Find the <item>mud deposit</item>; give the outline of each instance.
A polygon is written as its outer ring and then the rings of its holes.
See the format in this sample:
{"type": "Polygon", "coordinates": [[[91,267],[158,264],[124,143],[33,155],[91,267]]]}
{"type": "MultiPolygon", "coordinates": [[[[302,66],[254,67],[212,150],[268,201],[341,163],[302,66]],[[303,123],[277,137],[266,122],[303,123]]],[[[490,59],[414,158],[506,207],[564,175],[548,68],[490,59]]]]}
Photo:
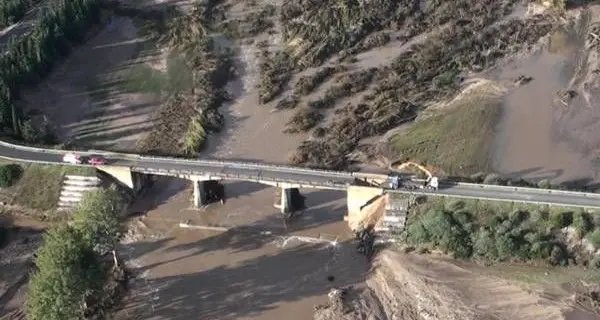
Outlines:
{"type": "Polygon", "coordinates": [[[132,220],[131,243],[125,244],[125,251],[129,256],[131,265],[137,277],[132,284],[132,289],[119,316],[126,319],[311,319],[314,305],[325,303],[330,289],[338,286],[353,285],[364,281],[368,266],[366,258],[358,254],[351,240],[351,235],[342,219],[346,202],[343,193],[326,191],[304,192],[307,197],[307,211],[285,225],[273,205],[275,189],[256,184],[243,182],[226,183],[228,200],[224,205],[216,204],[199,210],[191,209],[189,190],[181,192],[186,186],[171,180],[160,182],[131,209],[149,212],[132,220]],[[178,228],[179,223],[187,220],[190,225],[207,225],[234,228],[226,232],[178,228]]]}
{"type": "Polygon", "coordinates": [[[599,107],[594,101],[598,81],[595,70],[598,63],[596,39],[589,39],[598,21],[599,6],[593,6],[576,14],[573,25],[555,31],[539,50],[528,58],[509,63],[491,73],[491,77],[500,81],[513,88],[506,97],[504,106],[503,115],[497,128],[496,137],[495,167],[500,172],[515,176],[553,180],[559,182],[586,185],[599,180],[598,147],[600,143],[599,107]],[[531,82],[515,87],[514,82],[521,74],[533,78],[531,82]],[[565,92],[572,90],[574,97],[565,97],[565,92]]]}

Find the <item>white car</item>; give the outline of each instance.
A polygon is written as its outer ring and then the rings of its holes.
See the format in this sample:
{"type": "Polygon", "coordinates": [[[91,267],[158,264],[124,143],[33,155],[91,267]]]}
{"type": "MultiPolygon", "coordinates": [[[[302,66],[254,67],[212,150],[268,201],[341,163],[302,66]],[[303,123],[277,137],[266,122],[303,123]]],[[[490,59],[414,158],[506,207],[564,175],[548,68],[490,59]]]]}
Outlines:
{"type": "Polygon", "coordinates": [[[63,158],[63,162],[74,164],[80,164],[83,162],[81,156],[71,153],[66,153],[63,158]]]}

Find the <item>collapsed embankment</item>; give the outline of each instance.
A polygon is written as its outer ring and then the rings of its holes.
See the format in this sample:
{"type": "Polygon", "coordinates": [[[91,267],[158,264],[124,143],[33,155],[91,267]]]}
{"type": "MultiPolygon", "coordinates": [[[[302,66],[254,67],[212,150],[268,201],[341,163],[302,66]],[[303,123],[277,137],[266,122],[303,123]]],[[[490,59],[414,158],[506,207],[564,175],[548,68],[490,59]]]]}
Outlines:
{"type": "MultiPolygon", "coordinates": [[[[543,285],[513,281],[501,277],[491,272],[497,267],[483,268],[475,264],[461,263],[440,257],[398,252],[385,248],[374,260],[372,272],[367,281],[367,287],[359,290],[350,288],[338,300],[333,297],[330,305],[317,308],[315,315],[316,320],[353,319],[462,319],[506,319],[517,320],[550,319],[597,319],[600,315],[597,310],[587,309],[579,302],[584,300],[582,294],[571,295],[567,292],[561,292],[552,285],[543,285]]],[[[532,269],[531,276],[537,271],[532,269]]],[[[553,276],[546,273],[547,278],[553,276]]]]}

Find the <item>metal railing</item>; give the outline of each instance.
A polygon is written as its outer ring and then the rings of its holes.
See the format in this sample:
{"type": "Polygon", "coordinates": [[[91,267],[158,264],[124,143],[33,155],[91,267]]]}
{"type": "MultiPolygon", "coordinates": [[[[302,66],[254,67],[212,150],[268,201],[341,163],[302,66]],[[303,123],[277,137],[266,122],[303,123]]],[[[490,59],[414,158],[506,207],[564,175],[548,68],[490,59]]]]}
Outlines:
{"type": "MultiPolygon", "coordinates": [[[[164,162],[175,164],[179,163],[183,164],[212,166],[221,168],[219,176],[226,175],[227,179],[241,179],[260,180],[284,183],[309,185],[314,186],[348,186],[348,182],[327,183],[296,179],[283,179],[264,176],[261,171],[258,175],[227,174],[222,172],[227,168],[236,169],[252,169],[271,172],[280,172],[295,173],[301,175],[313,174],[317,176],[339,178],[360,178],[361,172],[355,173],[304,168],[275,164],[240,162],[225,160],[184,159],[172,157],[165,157],[143,156],[135,154],[112,152],[100,150],[72,151],[41,148],[14,144],[0,140],[0,146],[13,149],[38,153],[62,155],[71,152],[75,152],[85,155],[100,155],[134,161],[147,161],[151,163],[164,162]]],[[[479,189],[520,192],[532,194],[544,194],[582,197],[600,199],[600,194],[583,192],[533,188],[465,183],[460,182],[450,183],[441,181],[441,187],[455,187],[467,189],[479,189]]],[[[147,172],[168,172],[173,175],[184,174],[194,174],[198,175],[209,174],[215,174],[215,172],[205,172],[183,169],[161,169],[137,166],[133,166],[147,172]]],[[[28,159],[19,159],[3,156],[18,161],[24,161],[43,164],[56,164],[52,162],[28,159]]],[[[413,179],[417,182],[425,182],[421,179],[413,179]]]]}
{"type": "Polygon", "coordinates": [[[207,176],[213,178],[218,178],[228,180],[239,180],[262,181],[307,186],[320,187],[324,187],[340,189],[346,189],[350,184],[349,182],[333,181],[335,180],[327,181],[319,181],[296,179],[285,179],[273,177],[266,177],[259,174],[255,175],[249,174],[237,174],[212,172],[189,170],[167,169],[161,169],[146,167],[135,167],[131,169],[136,172],[161,175],[170,175],[207,176]]]}

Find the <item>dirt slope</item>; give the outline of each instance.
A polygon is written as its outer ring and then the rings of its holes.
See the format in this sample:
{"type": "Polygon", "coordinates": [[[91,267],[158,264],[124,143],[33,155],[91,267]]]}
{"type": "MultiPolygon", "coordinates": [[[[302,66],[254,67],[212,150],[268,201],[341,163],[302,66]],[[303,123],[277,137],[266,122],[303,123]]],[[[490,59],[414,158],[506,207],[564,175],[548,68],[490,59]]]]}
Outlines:
{"type": "Polygon", "coordinates": [[[459,265],[442,259],[424,255],[404,254],[385,249],[375,260],[372,273],[367,282],[368,289],[364,290],[353,297],[351,292],[342,306],[333,304],[327,308],[320,309],[315,314],[316,320],[359,319],[438,319],[442,320],[491,319],[527,320],[542,319],[552,320],[557,319],[599,319],[599,316],[582,310],[577,310],[577,316],[564,316],[573,313],[574,307],[568,304],[566,299],[558,298],[549,298],[540,293],[524,289],[518,283],[487,275],[481,271],[479,267],[465,264],[459,265]]]}

